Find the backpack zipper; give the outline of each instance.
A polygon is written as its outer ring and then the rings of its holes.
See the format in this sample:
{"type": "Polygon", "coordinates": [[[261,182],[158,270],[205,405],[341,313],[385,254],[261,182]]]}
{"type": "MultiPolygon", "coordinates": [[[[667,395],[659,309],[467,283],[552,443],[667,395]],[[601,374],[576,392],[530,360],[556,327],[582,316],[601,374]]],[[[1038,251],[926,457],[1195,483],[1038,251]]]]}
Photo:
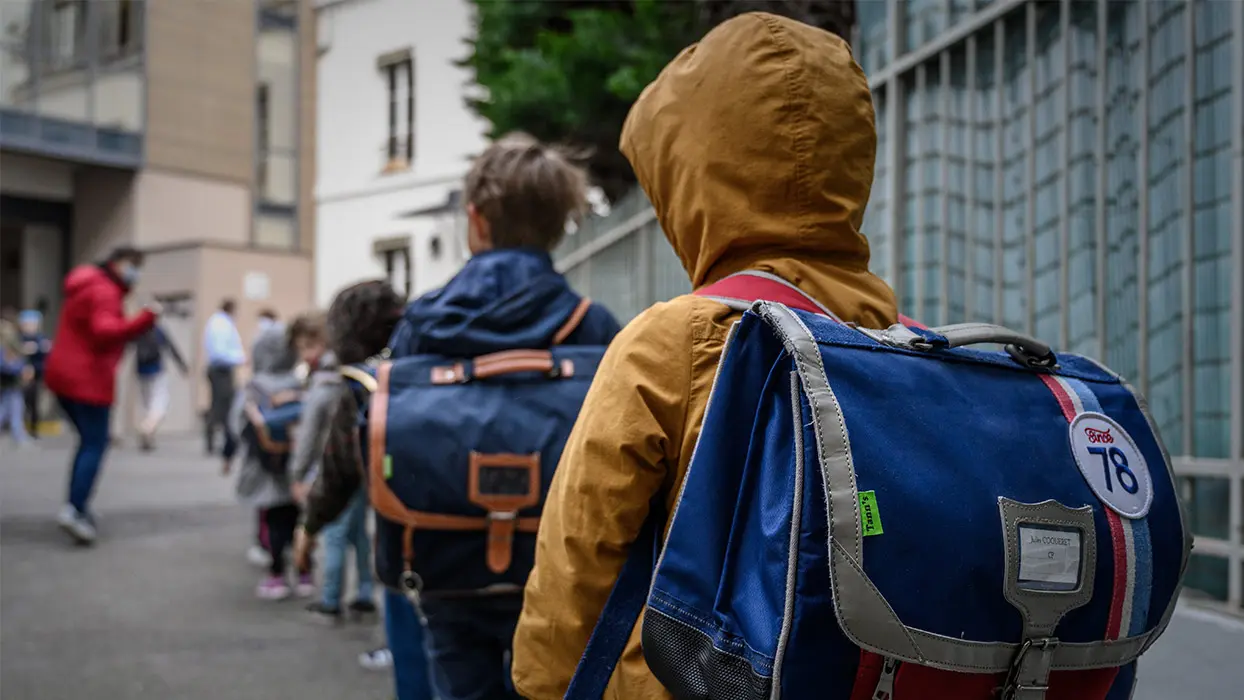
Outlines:
{"type": "Polygon", "coordinates": [[[882,671],[872,696],[872,700],[893,700],[894,685],[897,672],[901,662],[896,659],[883,657],[882,671]]]}

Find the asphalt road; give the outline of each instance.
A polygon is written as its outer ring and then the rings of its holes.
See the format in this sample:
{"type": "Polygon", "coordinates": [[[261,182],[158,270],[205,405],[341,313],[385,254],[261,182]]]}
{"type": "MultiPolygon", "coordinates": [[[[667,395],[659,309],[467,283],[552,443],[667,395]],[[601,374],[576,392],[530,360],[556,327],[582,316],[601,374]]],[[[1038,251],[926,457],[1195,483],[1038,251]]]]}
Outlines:
{"type": "Polygon", "coordinates": [[[267,602],[256,600],[252,592],[261,574],[244,559],[254,519],[233,498],[231,481],[219,477],[219,464],[202,456],[200,442],[168,443],[151,456],[124,448],[110,454],[95,502],[102,536],[97,547],[74,548],[51,520],[63,500],[69,445],[64,439],[40,448],[17,452],[0,436],[0,696],[6,700],[286,700],[386,700],[392,696],[388,673],[366,671],[357,665],[357,655],[381,641],[378,625],[348,625],[334,630],[311,620],[300,601],[267,602]]]}
{"type": "MultiPolygon", "coordinates": [[[[252,596],[259,574],[243,558],[251,533],[251,515],[233,499],[231,482],[218,476],[218,463],[202,456],[198,441],[168,441],[153,455],[122,447],[111,454],[95,501],[101,528],[101,542],[92,550],[73,547],[51,521],[63,498],[69,444],[63,438],[26,451],[16,451],[0,436],[0,696],[6,700],[343,700],[384,700],[392,695],[387,674],[365,671],[356,664],[357,654],[381,639],[375,627],[354,625],[332,630],[310,621],[297,602],[263,603],[252,596]]],[[[1244,622],[1182,603],[1170,630],[1141,662],[1142,685],[1134,700],[1228,700],[1244,696],[1244,622]]]]}

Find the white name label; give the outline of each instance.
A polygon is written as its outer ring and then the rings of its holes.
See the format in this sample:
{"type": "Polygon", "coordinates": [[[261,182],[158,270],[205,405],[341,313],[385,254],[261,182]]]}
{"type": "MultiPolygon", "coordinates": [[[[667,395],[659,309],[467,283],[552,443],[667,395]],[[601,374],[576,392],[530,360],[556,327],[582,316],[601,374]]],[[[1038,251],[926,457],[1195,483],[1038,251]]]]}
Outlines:
{"type": "Polygon", "coordinates": [[[1072,529],[1053,529],[1021,524],[1018,529],[1020,555],[1019,576],[1020,587],[1031,590],[1043,590],[1066,591],[1073,590],[1079,587],[1082,538],[1080,531],[1072,529]]]}
{"type": "Polygon", "coordinates": [[[1124,517],[1135,519],[1144,517],[1150,508],[1153,497],[1152,481],[1145,459],[1133,440],[1116,421],[1101,413],[1087,412],[1078,415],[1070,425],[1070,446],[1079,469],[1094,493],[1105,505],[1124,517]]]}

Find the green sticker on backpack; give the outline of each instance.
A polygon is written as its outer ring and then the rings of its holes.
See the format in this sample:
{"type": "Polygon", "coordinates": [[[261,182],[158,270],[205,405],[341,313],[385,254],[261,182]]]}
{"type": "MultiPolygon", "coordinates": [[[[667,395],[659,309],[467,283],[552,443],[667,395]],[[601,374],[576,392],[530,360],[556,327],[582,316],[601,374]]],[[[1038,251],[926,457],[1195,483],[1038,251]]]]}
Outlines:
{"type": "Polygon", "coordinates": [[[867,536],[883,534],[883,528],[876,497],[875,492],[871,490],[858,493],[858,499],[862,525],[863,535],[867,536]]]}
{"type": "Polygon", "coordinates": [[[391,455],[386,454],[384,458],[383,467],[383,476],[385,480],[391,479],[392,475],[392,459],[391,455]]]}

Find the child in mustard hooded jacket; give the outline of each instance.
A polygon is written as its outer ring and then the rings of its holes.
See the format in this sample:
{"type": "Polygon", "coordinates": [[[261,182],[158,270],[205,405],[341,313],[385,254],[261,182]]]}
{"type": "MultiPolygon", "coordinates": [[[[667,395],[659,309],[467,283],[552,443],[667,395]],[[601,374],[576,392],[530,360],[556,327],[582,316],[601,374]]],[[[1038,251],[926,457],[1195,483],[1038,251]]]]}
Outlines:
{"type": "MultiPolygon", "coordinates": [[[[893,291],[868,269],[869,246],[859,229],[872,183],[876,141],[873,108],[867,81],[843,39],[796,21],[762,13],[749,13],[726,21],[674,59],[636,101],[624,126],[620,145],[654,207],[662,227],[696,288],[743,270],[763,270],[796,285],[846,321],[877,329],[897,321],[893,291]]],[[[711,299],[685,296],[654,306],[630,323],[610,346],[564,452],[543,513],[535,567],[529,579],[513,649],[513,677],[519,693],[533,700],[561,699],[620,570],[657,496],[671,512],[698,435],[714,375],[729,328],[740,314],[711,299]]],[[[608,687],[607,699],[640,700],[670,697],[644,664],[638,623],[608,687]]]]}

